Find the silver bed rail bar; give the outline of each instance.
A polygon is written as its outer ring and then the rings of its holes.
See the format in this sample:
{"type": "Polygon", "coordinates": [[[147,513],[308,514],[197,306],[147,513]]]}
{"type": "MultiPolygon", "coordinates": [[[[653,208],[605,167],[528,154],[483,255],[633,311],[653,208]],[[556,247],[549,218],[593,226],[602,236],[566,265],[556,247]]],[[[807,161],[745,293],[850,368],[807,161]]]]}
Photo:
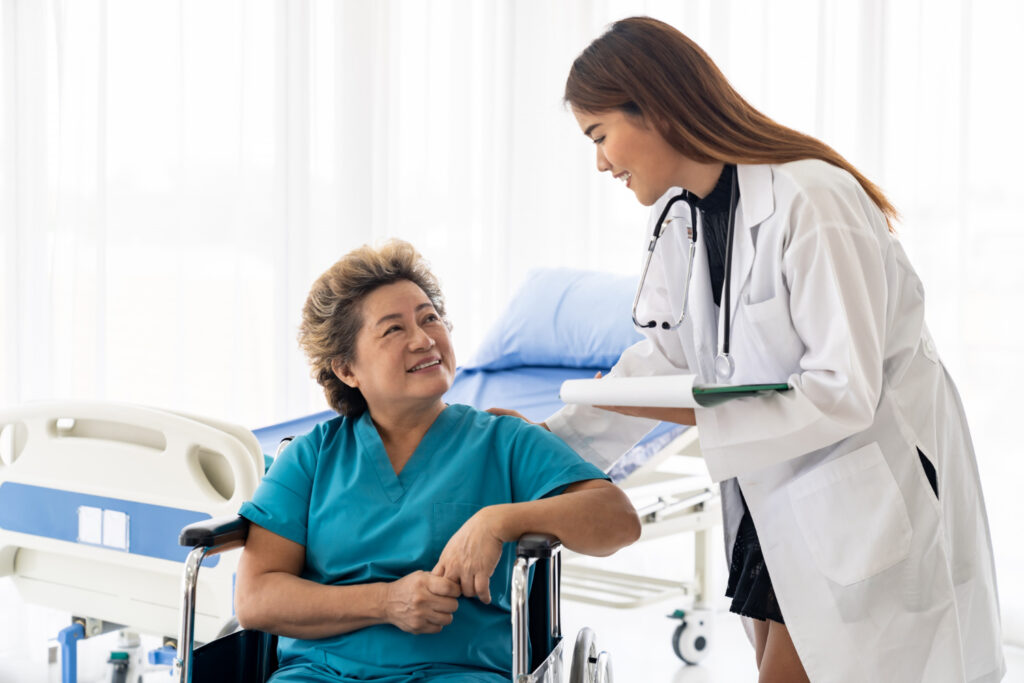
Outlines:
{"type": "Polygon", "coordinates": [[[641,520],[647,522],[656,521],[657,517],[668,515],[678,510],[693,507],[712,499],[717,495],[714,489],[706,488],[701,492],[680,500],[675,500],[671,497],[659,496],[658,500],[637,510],[637,513],[641,520]]]}

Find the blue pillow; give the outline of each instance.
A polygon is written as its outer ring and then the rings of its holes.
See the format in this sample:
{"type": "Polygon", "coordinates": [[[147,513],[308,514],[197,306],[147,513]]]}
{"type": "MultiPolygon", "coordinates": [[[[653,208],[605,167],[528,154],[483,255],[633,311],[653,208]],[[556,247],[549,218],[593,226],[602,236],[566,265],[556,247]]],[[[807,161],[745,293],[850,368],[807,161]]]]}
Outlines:
{"type": "Polygon", "coordinates": [[[597,272],[561,268],[532,270],[486,338],[466,368],[495,370],[526,366],[550,366],[588,368],[609,368],[617,361],[623,350],[642,338],[632,324],[631,311],[637,278],[597,272]]]}

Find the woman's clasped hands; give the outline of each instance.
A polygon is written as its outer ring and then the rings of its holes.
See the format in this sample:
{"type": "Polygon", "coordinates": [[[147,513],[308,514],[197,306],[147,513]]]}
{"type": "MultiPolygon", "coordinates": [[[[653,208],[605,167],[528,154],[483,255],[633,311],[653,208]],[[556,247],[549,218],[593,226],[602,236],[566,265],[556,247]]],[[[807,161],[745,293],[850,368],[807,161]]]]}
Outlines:
{"type": "Polygon", "coordinates": [[[416,571],[385,585],[384,607],[387,615],[387,621],[403,631],[415,634],[427,634],[441,632],[442,628],[452,623],[454,614],[458,607],[459,585],[452,580],[423,571],[416,571]]]}
{"type": "Polygon", "coordinates": [[[460,597],[477,598],[486,605],[491,603],[489,583],[502,553],[502,542],[493,530],[493,521],[486,508],[474,514],[450,539],[441,554],[438,562],[431,572],[417,571],[386,585],[385,606],[388,621],[403,631],[416,634],[438,633],[453,621],[460,597]]]}

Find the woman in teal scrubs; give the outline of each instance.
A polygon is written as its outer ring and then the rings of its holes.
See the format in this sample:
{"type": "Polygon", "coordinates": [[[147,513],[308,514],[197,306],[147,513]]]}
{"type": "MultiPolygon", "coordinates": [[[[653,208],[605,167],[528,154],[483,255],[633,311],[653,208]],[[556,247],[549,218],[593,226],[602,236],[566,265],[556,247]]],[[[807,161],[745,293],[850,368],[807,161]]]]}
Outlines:
{"type": "Polygon", "coordinates": [[[452,383],[455,365],[440,288],[419,255],[409,244],[394,240],[378,250],[364,246],[341,259],[315,283],[304,308],[300,340],[331,406],[342,415],[297,438],[272,466],[252,499],[239,512],[253,523],[238,571],[235,606],[240,624],[278,634],[280,667],[273,681],[373,681],[391,683],[419,680],[473,682],[508,681],[511,675],[510,586],[513,541],[526,532],[553,533],[567,548],[586,554],[607,555],[637,539],[640,523],[628,499],[597,469],[543,429],[514,418],[494,416],[463,405],[446,405],[442,398],[452,383]]]}

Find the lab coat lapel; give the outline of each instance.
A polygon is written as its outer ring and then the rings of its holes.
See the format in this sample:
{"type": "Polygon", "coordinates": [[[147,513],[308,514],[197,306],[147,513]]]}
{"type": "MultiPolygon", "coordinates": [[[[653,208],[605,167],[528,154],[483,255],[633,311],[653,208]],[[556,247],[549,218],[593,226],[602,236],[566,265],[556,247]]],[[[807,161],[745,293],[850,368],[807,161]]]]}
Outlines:
{"type": "MultiPolygon", "coordinates": [[[[735,318],[740,300],[740,295],[750,274],[755,252],[753,229],[774,213],[774,196],[772,190],[772,171],[770,165],[737,165],[740,199],[735,220],[735,229],[733,241],[732,266],[730,287],[731,325],[735,327],[735,318]]],[[[719,335],[724,331],[720,324],[719,335]]]]}

